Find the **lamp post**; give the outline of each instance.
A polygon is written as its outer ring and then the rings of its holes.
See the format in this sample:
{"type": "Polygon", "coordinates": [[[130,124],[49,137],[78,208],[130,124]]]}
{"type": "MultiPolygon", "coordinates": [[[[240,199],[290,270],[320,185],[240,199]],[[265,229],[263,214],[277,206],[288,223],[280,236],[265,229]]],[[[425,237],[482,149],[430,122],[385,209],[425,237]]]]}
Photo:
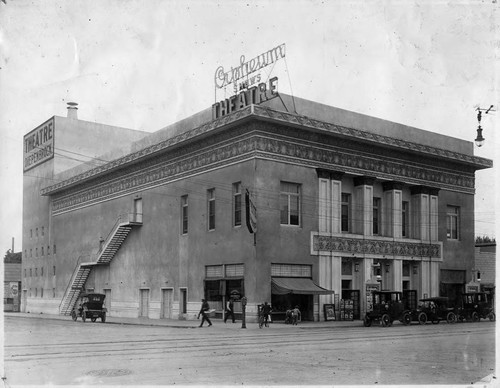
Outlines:
{"type": "Polygon", "coordinates": [[[477,117],[478,121],[477,136],[475,140],[475,144],[479,147],[480,147],[484,144],[485,140],[485,139],[482,135],[483,130],[481,126],[482,113],[484,110],[485,114],[487,114],[492,111],[496,111],[492,109],[494,105],[492,105],[487,109],[483,109],[478,107],[476,110],[478,111],[477,117]]]}

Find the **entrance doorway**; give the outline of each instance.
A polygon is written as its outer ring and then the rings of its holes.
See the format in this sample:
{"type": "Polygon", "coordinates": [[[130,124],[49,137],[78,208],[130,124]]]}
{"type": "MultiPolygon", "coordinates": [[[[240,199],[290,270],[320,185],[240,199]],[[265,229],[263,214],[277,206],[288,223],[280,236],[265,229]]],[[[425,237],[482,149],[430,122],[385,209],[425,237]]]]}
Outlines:
{"type": "Polygon", "coordinates": [[[25,313],[26,312],[27,298],[27,291],[25,288],[22,292],[22,303],[21,312],[25,313]]]}
{"type": "Polygon", "coordinates": [[[149,315],[149,289],[140,289],[140,300],[139,313],[139,317],[148,317],[149,315]]]}
{"type": "Polygon", "coordinates": [[[161,311],[160,318],[164,319],[168,319],[172,318],[172,314],[173,294],[173,289],[162,289],[161,298],[161,311]]]}

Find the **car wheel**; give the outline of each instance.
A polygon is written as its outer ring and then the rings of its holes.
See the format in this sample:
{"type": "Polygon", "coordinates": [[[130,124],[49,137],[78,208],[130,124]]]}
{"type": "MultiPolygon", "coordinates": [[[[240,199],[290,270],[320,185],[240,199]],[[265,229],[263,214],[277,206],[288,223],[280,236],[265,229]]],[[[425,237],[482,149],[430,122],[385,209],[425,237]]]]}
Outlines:
{"type": "Polygon", "coordinates": [[[447,323],[451,324],[456,323],[457,319],[456,315],[452,312],[449,312],[447,315],[447,323]]]}
{"type": "Polygon", "coordinates": [[[102,324],[103,323],[105,323],[106,319],[106,313],[103,313],[101,317],[102,324]]]}
{"type": "Polygon", "coordinates": [[[86,318],[86,313],[84,310],[82,313],[82,318],[83,322],[85,322],[87,317],[86,318]]]}
{"type": "Polygon", "coordinates": [[[366,327],[370,327],[372,324],[372,320],[369,316],[365,316],[364,320],[363,321],[364,326],[366,327]]]}
{"type": "Polygon", "coordinates": [[[491,321],[495,321],[495,314],[494,312],[490,312],[488,315],[489,320],[491,321]]]}
{"type": "Polygon", "coordinates": [[[421,312],[418,316],[418,318],[419,324],[423,325],[426,324],[427,320],[427,315],[423,312],[421,312]]]}
{"type": "Polygon", "coordinates": [[[404,325],[408,325],[411,324],[411,317],[409,313],[404,313],[402,319],[402,321],[404,325]]]}
{"type": "Polygon", "coordinates": [[[75,311],[73,310],[71,313],[72,320],[75,321],[77,320],[77,315],[75,311]]]}
{"type": "Polygon", "coordinates": [[[479,320],[479,314],[478,316],[477,312],[474,311],[471,316],[473,322],[478,322],[479,320]]]}
{"type": "Polygon", "coordinates": [[[383,314],[381,320],[382,325],[385,327],[391,326],[391,320],[389,315],[387,314],[383,314]]]}

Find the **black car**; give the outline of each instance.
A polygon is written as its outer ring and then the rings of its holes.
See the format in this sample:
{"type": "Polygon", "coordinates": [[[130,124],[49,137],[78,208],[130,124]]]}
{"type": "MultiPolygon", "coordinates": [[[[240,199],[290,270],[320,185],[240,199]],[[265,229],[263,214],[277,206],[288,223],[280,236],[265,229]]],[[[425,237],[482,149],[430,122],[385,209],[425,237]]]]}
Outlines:
{"type": "Polygon", "coordinates": [[[455,323],[457,320],[454,307],[450,307],[450,300],[446,297],[433,297],[429,298],[420,299],[418,308],[411,311],[412,321],[417,321],[421,324],[424,324],[430,321],[434,324],[438,324],[440,321],[445,320],[449,323],[455,323]]]}
{"type": "Polygon", "coordinates": [[[398,320],[407,325],[411,323],[411,317],[409,311],[404,309],[404,306],[402,300],[402,292],[392,291],[374,291],[372,294],[373,302],[371,310],[366,313],[364,320],[364,327],[370,327],[373,321],[379,321],[384,327],[391,326],[394,320],[398,320]]]}
{"type": "Polygon", "coordinates": [[[458,320],[461,321],[469,320],[476,322],[483,318],[491,321],[495,321],[495,315],[491,295],[483,292],[477,292],[475,293],[466,293],[462,295],[461,304],[458,308],[458,320]]]}
{"type": "Polygon", "coordinates": [[[76,321],[80,316],[85,323],[86,319],[91,319],[92,322],[95,322],[99,317],[103,324],[106,320],[106,314],[107,310],[104,306],[105,295],[96,293],[90,293],[81,295],[78,305],[72,311],[71,315],[73,320],[76,321]]]}

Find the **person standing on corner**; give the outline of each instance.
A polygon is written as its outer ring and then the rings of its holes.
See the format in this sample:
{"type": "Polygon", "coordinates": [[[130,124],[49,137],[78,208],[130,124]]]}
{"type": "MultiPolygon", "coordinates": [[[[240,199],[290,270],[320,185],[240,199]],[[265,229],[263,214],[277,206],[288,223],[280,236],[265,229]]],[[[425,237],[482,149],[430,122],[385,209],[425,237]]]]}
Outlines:
{"type": "Polygon", "coordinates": [[[200,311],[197,318],[199,319],[200,317],[200,313],[202,316],[202,320],[200,325],[198,326],[201,327],[202,327],[204,322],[207,321],[209,327],[213,325],[207,315],[208,312],[210,308],[208,302],[204,299],[202,299],[202,303],[200,311]]]}
{"type": "Polygon", "coordinates": [[[227,303],[226,310],[225,318],[224,319],[224,323],[226,323],[227,319],[228,319],[230,315],[232,319],[232,323],[235,323],[234,308],[234,304],[232,298],[230,298],[227,303]]]}

